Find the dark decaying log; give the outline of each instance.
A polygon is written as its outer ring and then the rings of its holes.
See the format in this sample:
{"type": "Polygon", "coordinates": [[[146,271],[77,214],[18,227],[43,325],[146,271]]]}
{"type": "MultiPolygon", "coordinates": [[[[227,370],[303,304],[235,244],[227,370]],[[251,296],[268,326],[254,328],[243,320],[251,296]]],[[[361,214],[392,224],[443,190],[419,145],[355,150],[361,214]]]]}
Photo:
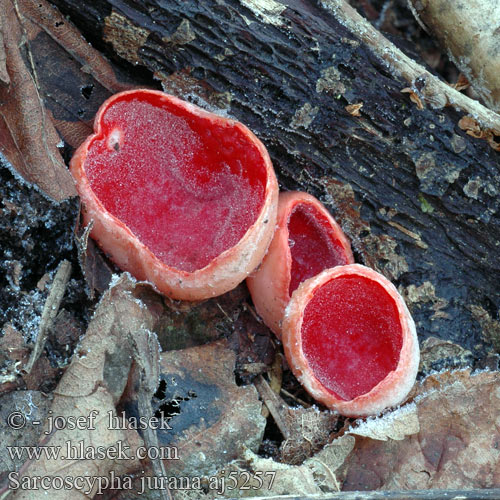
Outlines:
{"type": "Polygon", "coordinates": [[[236,118],[250,127],[268,147],[283,189],[303,189],[319,197],[334,213],[352,241],[357,261],[376,268],[397,284],[414,314],[421,342],[430,336],[454,341],[470,351],[476,359],[483,356],[489,345],[500,347],[500,292],[499,155],[484,142],[464,134],[456,124],[463,115],[450,107],[419,110],[401,90],[410,84],[393,76],[389,69],[335,19],[334,13],[315,1],[291,0],[287,2],[247,0],[176,1],[172,0],[101,0],[87,3],[80,0],[52,0],[99,49],[153,72],[167,91],[236,118]],[[359,117],[347,112],[346,105],[363,103],[359,117]]]}

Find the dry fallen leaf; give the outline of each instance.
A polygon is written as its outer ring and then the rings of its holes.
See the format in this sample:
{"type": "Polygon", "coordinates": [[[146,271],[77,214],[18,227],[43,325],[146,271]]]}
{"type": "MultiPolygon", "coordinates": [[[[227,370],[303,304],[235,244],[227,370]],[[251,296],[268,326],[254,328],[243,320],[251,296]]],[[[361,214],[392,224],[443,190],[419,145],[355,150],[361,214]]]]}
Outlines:
{"type": "Polygon", "coordinates": [[[361,116],[360,110],[363,106],[363,103],[358,103],[356,104],[352,104],[345,106],[346,111],[352,115],[353,116],[357,117],[361,116]]]}
{"type": "Polygon", "coordinates": [[[424,106],[422,100],[414,90],[408,87],[405,88],[400,91],[403,93],[408,93],[411,101],[417,105],[417,109],[419,110],[423,110],[424,106]]]}
{"type": "Polygon", "coordinates": [[[418,395],[408,407],[407,416],[415,431],[418,418],[418,432],[402,440],[390,439],[383,441],[357,436],[354,449],[345,462],[339,477],[343,484],[342,490],[444,489],[448,488],[463,489],[500,487],[500,433],[498,427],[500,416],[500,372],[480,372],[472,375],[468,369],[428,376],[418,388],[418,395]]]}
{"type": "Polygon", "coordinates": [[[0,454],[0,472],[13,471],[21,467],[23,463],[22,458],[7,452],[7,446],[29,446],[38,441],[42,430],[40,426],[32,425],[32,422],[42,420],[46,417],[51,405],[51,397],[40,392],[34,391],[19,390],[3,395],[0,399],[0,440],[4,452],[0,454]],[[16,429],[8,425],[7,426],[8,418],[14,412],[21,412],[26,418],[28,424],[24,428],[16,429]]]}
{"type": "Polygon", "coordinates": [[[406,405],[399,409],[387,413],[382,416],[368,419],[361,421],[356,424],[349,430],[349,434],[360,436],[368,437],[375,440],[386,441],[389,439],[400,441],[404,439],[405,437],[419,432],[419,424],[416,405],[412,403],[406,405]]]}
{"type": "Polygon", "coordinates": [[[462,130],[466,131],[467,134],[472,136],[476,138],[482,138],[482,131],[480,126],[477,120],[470,116],[466,115],[459,120],[458,125],[462,130]]]}
{"type": "Polygon", "coordinates": [[[340,487],[336,477],[336,472],[353,449],[356,439],[350,435],[344,435],[333,442],[311,457],[304,461],[302,465],[289,465],[267,458],[263,458],[248,450],[244,452],[241,458],[227,465],[218,473],[218,477],[225,477],[227,485],[234,486],[227,478],[234,477],[239,478],[239,484],[235,487],[227,488],[222,496],[230,498],[240,498],[248,496],[255,498],[263,498],[268,496],[289,495],[304,497],[311,495],[338,492],[340,487]],[[255,477],[261,478],[262,483],[255,477]],[[242,489],[242,485],[248,489],[242,489]]]}
{"type": "MultiPolygon", "coordinates": [[[[52,478],[57,476],[76,477],[82,476],[107,477],[111,472],[118,475],[140,468],[140,462],[134,456],[138,446],[142,445],[142,441],[135,430],[112,429],[109,424],[111,418],[119,421],[116,406],[123,393],[129,379],[129,373],[139,345],[149,344],[143,340],[149,338],[156,318],[138,297],[141,288],[126,274],[114,282],[112,287],[103,297],[79,347],[56,389],[50,410],[52,416],[67,419],[83,418],[83,425],[76,429],[69,426],[51,432],[50,422],[46,420],[44,429],[49,435],[42,435],[50,446],[61,447],[60,457],[43,457],[24,466],[20,473],[20,477],[46,476],[52,478]],[[111,456],[85,459],[65,459],[68,446],[83,446],[84,451],[122,447],[131,458],[116,458],[111,456]]],[[[17,490],[12,498],[35,500],[39,498],[67,499],[67,491],[54,488],[33,490],[17,490]]],[[[72,489],[72,498],[90,498],[97,492],[98,482],[86,494],[89,484],[81,490],[72,489]]]]}
{"type": "Polygon", "coordinates": [[[25,180],[36,185],[46,194],[57,201],[76,195],[73,181],[58,148],[63,145],[61,138],[74,149],[92,132],[93,117],[99,106],[111,93],[131,88],[130,84],[119,81],[114,70],[108,61],[88,44],[66,18],[44,0],[33,2],[29,0],[4,0],[0,13],[0,153],[25,180]]]}
{"type": "Polygon", "coordinates": [[[176,446],[180,460],[169,461],[166,465],[167,473],[179,476],[190,476],[210,475],[220,467],[240,456],[241,452],[247,448],[256,451],[261,442],[266,421],[261,415],[261,404],[254,386],[237,386],[234,380],[235,355],[224,339],[214,343],[161,354],[161,379],[160,388],[157,394],[157,412],[176,410],[169,421],[172,430],[158,430],[159,445],[176,446]]]}
{"type": "Polygon", "coordinates": [[[0,135],[1,153],[18,171],[28,181],[35,184],[47,194],[58,201],[77,194],[70,174],[65,166],[57,146],[60,139],[46,111],[37,83],[37,71],[34,66],[29,44],[26,38],[26,27],[21,5],[13,0],[6,0],[2,5],[0,13],[3,43],[0,49],[5,69],[0,88],[0,135]],[[27,56],[26,61],[21,55],[25,49],[27,56]]]}
{"type": "Polygon", "coordinates": [[[331,434],[338,420],[338,415],[328,411],[321,411],[314,407],[309,408],[290,408],[286,416],[287,423],[289,431],[289,437],[283,441],[280,449],[282,461],[291,464],[299,464],[309,457],[323,448],[331,434]]]}
{"type": "Polygon", "coordinates": [[[500,141],[497,139],[500,135],[500,131],[488,128],[482,128],[479,122],[471,116],[467,115],[461,118],[457,125],[469,135],[476,138],[485,139],[492,148],[497,151],[500,151],[500,141]]]}

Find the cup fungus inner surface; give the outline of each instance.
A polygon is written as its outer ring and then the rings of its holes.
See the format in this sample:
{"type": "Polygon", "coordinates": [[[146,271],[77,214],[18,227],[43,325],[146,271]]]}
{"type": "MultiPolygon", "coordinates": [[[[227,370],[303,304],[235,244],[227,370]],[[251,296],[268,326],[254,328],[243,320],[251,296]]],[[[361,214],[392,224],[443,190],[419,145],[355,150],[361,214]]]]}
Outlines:
{"type": "Polygon", "coordinates": [[[219,255],[236,244],[256,220],[264,202],[267,176],[265,161],[258,148],[241,128],[222,119],[199,115],[171,102],[148,93],[139,97],[127,96],[112,103],[101,116],[101,133],[93,138],[89,146],[84,168],[92,190],[108,212],[124,223],[139,240],[164,264],[188,272],[203,268],[219,255]]]}
{"type": "Polygon", "coordinates": [[[346,275],[332,279],[315,290],[304,311],[301,333],[303,353],[314,375],[329,392],[339,399],[347,401],[367,393],[397,367],[402,345],[402,328],[398,310],[394,300],[381,284],[365,277],[354,275],[346,275]]]}
{"type": "Polygon", "coordinates": [[[312,204],[300,203],[295,206],[290,215],[288,223],[288,241],[292,259],[291,272],[291,278],[288,291],[290,296],[303,281],[318,274],[325,269],[350,263],[342,244],[332,230],[331,222],[312,204]]]}

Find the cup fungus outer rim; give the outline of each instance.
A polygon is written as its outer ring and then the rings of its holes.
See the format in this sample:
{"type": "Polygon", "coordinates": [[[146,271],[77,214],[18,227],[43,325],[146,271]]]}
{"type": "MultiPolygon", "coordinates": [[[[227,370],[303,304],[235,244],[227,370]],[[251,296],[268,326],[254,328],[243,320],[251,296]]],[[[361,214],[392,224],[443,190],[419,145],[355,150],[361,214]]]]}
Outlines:
{"type": "Polygon", "coordinates": [[[414,384],[419,366],[419,348],[415,325],[407,306],[394,285],[381,274],[368,267],[358,264],[350,264],[325,270],[319,274],[303,282],[294,292],[285,312],[282,338],[285,354],[290,368],[298,380],[313,397],[327,407],[349,417],[361,417],[378,414],[385,409],[402,403],[414,384]],[[402,328],[402,343],[399,360],[395,370],[391,372],[368,392],[350,400],[339,399],[326,389],[313,373],[302,350],[301,331],[304,309],[317,288],[338,277],[356,275],[373,280],[382,285],[396,304],[402,328]]]}
{"type": "Polygon", "coordinates": [[[286,307],[290,300],[289,288],[291,277],[292,257],[288,241],[289,237],[288,224],[292,213],[296,206],[300,204],[311,205],[327,218],[334,231],[335,236],[340,242],[349,263],[354,263],[350,242],[338,223],[323,204],[316,198],[308,193],[297,191],[287,191],[279,193],[277,223],[276,231],[262,264],[247,278],[247,284],[252,296],[254,304],[259,315],[263,318],[264,322],[274,333],[281,340],[282,330],[281,325],[286,307]]]}
{"type": "Polygon", "coordinates": [[[262,142],[245,126],[237,121],[214,114],[176,97],[157,90],[143,89],[135,89],[114,94],[101,105],[94,120],[94,132],[77,149],[70,162],[70,169],[75,179],[78,193],[83,203],[82,211],[84,224],[93,223],[91,234],[101,247],[121,269],[131,272],[137,279],[148,281],[160,292],[174,299],[197,301],[220,295],[234,288],[248,276],[261,261],[272,239],[277,214],[278,184],[268,152],[262,142]],[[238,128],[258,150],[264,162],[267,177],[263,204],[256,220],[237,243],[216,257],[204,267],[191,272],[184,271],[167,265],[158,259],[148,247],[141,242],[124,223],[106,210],[93,191],[84,169],[84,164],[89,148],[94,140],[102,135],[102,119],[105,112],[117,101],[135,95],[152,95],[200,118],[228,128],[238,128]]]}

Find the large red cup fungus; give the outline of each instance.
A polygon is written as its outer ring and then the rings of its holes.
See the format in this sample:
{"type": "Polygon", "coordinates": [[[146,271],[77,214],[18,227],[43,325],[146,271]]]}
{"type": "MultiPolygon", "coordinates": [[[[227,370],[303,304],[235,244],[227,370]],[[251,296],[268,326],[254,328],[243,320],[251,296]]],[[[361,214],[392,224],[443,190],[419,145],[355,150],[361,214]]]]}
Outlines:
{"type": "Polygon", "coordinates": [[[161,292],[175,299],[198,300],[219,295],[235,287],[260,263],[272,238],[276,220],[278,185],[269,156],[264,146],[248,128],[233,120],[221,117],[162,92],[150,90],[133,90],[116,94],[103,103],[95,118],[94,132],[77,150],[70,165],[83,205],[84,223],[93,222],[92,236],[117,265],[142,280],[149,280],[161,292]]]}
{"type": "Polygon", "coordinates": [[[261,265],[246,281],[257,311],[267,326],[279,337],[281,336],[281,323],[285,309],[293,292],[300,283],[325,269],[354,262],[350,244],[340,227],[327,210],[316,198],[306,193],[290,191],[279,194],[277,229],[268,251],[261,265]]]}
{"type": "Polygon", "coordinates": [[[394,286],[383,276],[371,269],[357,264],[329,269],[302,283],[294,293],[287,308],[283,322],[283,344],[289,366],[299,381],[316,400],[346,416],[364,416],[376,414],[403,401],[414,384],[419,364],[419,351],[414,322],[403,300],[394,286]]]}

